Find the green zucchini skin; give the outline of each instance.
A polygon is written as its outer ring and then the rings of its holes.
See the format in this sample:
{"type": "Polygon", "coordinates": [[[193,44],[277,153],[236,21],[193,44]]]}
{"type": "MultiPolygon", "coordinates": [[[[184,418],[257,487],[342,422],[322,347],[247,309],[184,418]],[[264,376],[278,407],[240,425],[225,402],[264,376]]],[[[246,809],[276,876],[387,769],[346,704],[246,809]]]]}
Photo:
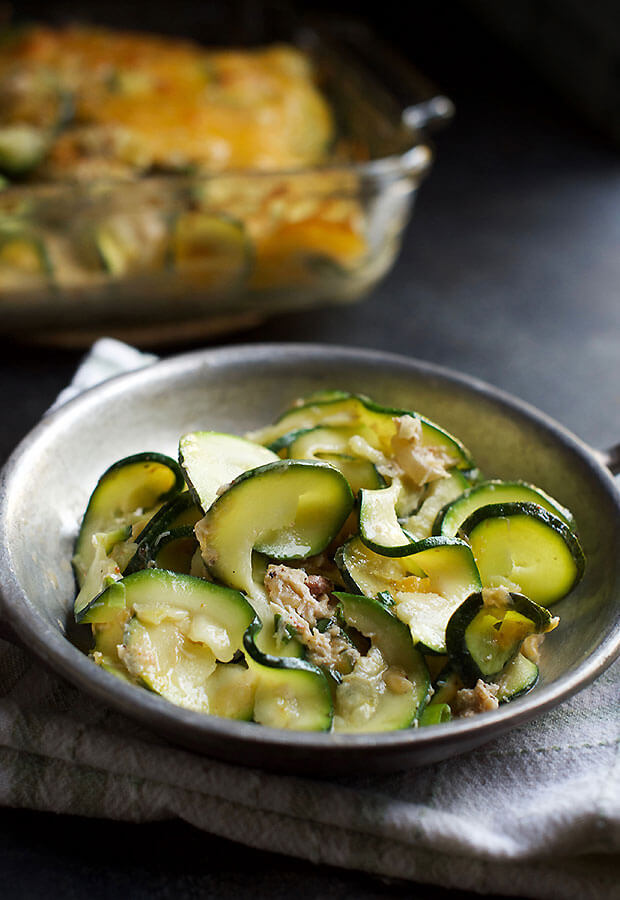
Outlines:
{"type": "Polygon", "coordinates": [[[497,694],[497,698],[500,704],[507,703],[527,693],[536,686],[539,678],[539,670],[537,665],[519,652],[507,665],[497,681],[499,689],[497,694]]]}
{"type": "Polygon", "coordinates": [[[362,489],[359,498],[359,533],[362,540],[368,548],[378,554],[386,556],[395,556],[410,555],[402,550],[411,547],[412,543],[411,539],[398,523],[395,506],[395,489],[391,486],[377,490],[362,489]]]}
{"type": "MultiPolygon", "coordinates": [[[[136,539],[137,548],[134,555],[124,569],[123,574],[127,575],[156,564],[157,555],[164,545],[173,540],[193,536],[193,527],[202,515],[201,511],[196,505],[193,498],[189,492],[182,492],[163,505],[148,522],[136,539]]],[[[196,547],[198,542],[194,540],[196,547]]]]}
{"type": "Polygon", "coordinates": [[[450,721],[452,717],[450,706],[446,703],[435,703],[427,706],[423,711],[420,717],[419,724],[423,727],[446,723],[450,721]]]}
{"type": "Polygon", "coordinates": [[[333,719],[333,706],[330,685],[325,673],[318,667],[304,659],[292,657],[278,657],[260,650],[255,641],[263,626],[259,619],[255,619],[246,629],[243,639],[243,646],[249,666],[255,670],[258,677],[255,696],[254,719],[264,725],[295,730],[330,731],[333,719]]]}
{"type": "MultiPolygon", "coordinates": [[[[242,647],[244,631],[255,618],[255,612],[245,596],[239,592],[190,575],[159,569],[145,569],[117,581],[92,600],[79,616],[79,623],[97,625],[125,620],[132,615],[147,618],[149,610],[154,610],[157,617],[166,619],[168,611],[185,611],[190,616],[205,617],[230,633],[226,647],[217,657],[220,662],[229,662],[242,647]]],[[[199,636],[195,633],[191,640],[201,641],[199,636]]]]}
{"type": "Polygon", "coordinates": [[[438,512],[444,507],[461,495],[471,485],[470,474],[454,468],[447,477],[430,483],[426,487],[426,493],[421,502],[418,509],[400,521],[403,528],[414,540],[422,540],[436,533],[434,529],[434,523],[438,512]]]}
{"type": "Polygon", "coordinates": [[[574,532],[575,522],[572,513],[539,487],[523,481],[505,481],[494,479],[479,483],[463,491],[461,495],[445,505],[438,513],[433,525],[433,534],[449,536],[455,536],[466,519],[478,508],[499,503],[526,502],[533,502],[559,518],[574,532]]]}
{"type": "Polygon", "coordinates": [[[154,567],[159,569],[163,569],[181,574],[190,574],[191,563],[198,546],[192,526],[182,526],[162,533],[155,539],[154,543],[147,548],[142,568],[154,567]]]}
{"type": "MultiPolygon", "coordinates": [[[[405,676],[411,689],[402,693],[394,692],[386,681],[384,691],[379,695],[375,710],[366,722],[355,722],[356,710],[352,720],[345,715],[337,715],[335,719],[335,730],[352,731],[374,731],[395,730],[411,727],[424,709],[430,695],[430,676],[423,656],[414,645],[409,628],[394,615],[390,608],[378,599],[335,591],[334,595],[339,601],[338,613],[347,628],[352,628],[370,640],[371,648],[377,648],[388,667],[394,667],[405,676]]],[[[336,689],[336,713],[339,713],[339,693],[345,689],[339,686],[336,689]]],[[[353,672],[343,677],[342,682],[355,675],[355,666],[353,672]]]]}
{"type": "Polygon", "coordinates": [[[536,504],[515,502],[489,505],[477,508],[461,525],[460,532],[469,541],[479,569],[483,586],[491,586],[508,579],[508,586],[517,585],[521,592],[543,606],[549,606],[564,597],[582,578],[585,570],[585,556],[577,537],[561,519],[536,504]],[[494,559],[494,554],[504,556],[507,549],[513,552],[519,550],[519,558],[528,557],[529,571],[522,575],[513,568],[510,573],[501,571],[502,560],[494,559]],[[520,539],[515,533],[520,526],[524,532],[520,539]],[[510,522],[510,540],[505,532],[510,522]]]}
{"type": "Polygon", "coordinates": [[[243,473],[278,460],[278,456],[267,448],[239,436],[211,431],[199,431],[183,435],[179,442],[179,462],[185,475],[189,490],[198,506],[206,513],[216,499],[222,487],[229,484],[243,473]]]}
{"type": "Polygon", "coordinates": [[[489,681],[502,672],[519,651],[524,638],[528,635],[547,631],[551,625],[551,617],[549,611],[523,595],[512,592],[508,593],[509,602],[504,608],[485,605],[482,592],[477,592],[470,595],[451,616],[446,628],[446,646],[452,664],[466,686],[473,686],[478,680],[489,681]],[[512,639],[502,646],[501,631],[497,626],[498,621],[502,626],[507,614],[517,613],[523,620],[512,639]],[[483,611],[490,621],[478,620],[483,630],[483,640],[479,645],[471,631],[483,611]]]}
{"type": "Polygon", "coordinates": [[[215,578],[257,599],[257,587],[252,571],[252,551],[256,550],[274,559],[301,559],[321,553],[337,535],[353,507],[354,498],[347,480],[330,465],[316,461],[294,460],[281,460],[253,469],[238,476],[210,507],[200,525],[201,531],[207,538],[201,541],[202,557],[215,578]]]}
{"type": "Polygon", "coordinates": [[[177,495],[185,486],[184,475],[177,462],[166,455],[154,452],[143,452],[121,459],[109,467],[100,478],[89,500],[79,531],[72,560],[78,586],[81,587],[94,555],[90,545],[94,533],[111,531],[125,524],[130,516],[139,508],[148,509],[177,495]]]}
{"type": "Polygon", "coordinates": [[[349,590],[374,597],[387,590],[393,598],[395,615],[407,623],[413,638],[427,652],[442,654],[446,652],[445,631],[450,616],[469,594],[481,587],[478,571],[469,546],[461,540],[454,538],[432,537],[413,544],[414,552],[405,556],[380,556],[365,546],[357,535],[340,548],[336,556],[336,563],[349,590]],[[431,580],[430,604],[420,601],[424,594],[417,598],[417,590],[412,594],[398,583],[411,575],[421,578],[428,576],[431,580]]]}
{"type": "Polygon", "coordinates": [[[394,580],[405,575],[410,574],[422,577],[425,573],[409,556],[405,560],[404,565],[411,563],[406,569],[392,557],[383,556],[376,553],[365,545],[359,535],[355,535],[338,549],[335,556],[335,561],[347,590],[352,593],[375,597],[385,591],[389,592],[394,580]]]}
{"type": "Polygon", "coordinates": [[[351,423],[358,423],[363,426],[372,422],[390,433],[394,428],[392,421],[393,417],[409,415],[421,421],[424,434],[428,441],[436,443],[451,451],[454,456],[456,468],[469,471],[474,468],[475,464],[470,453],[461,441],[425,417],[414,411],[381,406],[363,395],[344,392],[329,392],[316,398],[314,394],[300,404],[286,411],[272,425],[255,433],[253,437],[273,449],[275,443],[289,433],[312,429],[320,424],[329,425],[340,417],[348,415],[351,423]]]}
{"type": "Polygon", "coordinates": [[[268,449],[284,458],[288,458],[288,448],[301,436],[313,430],[312,428],[302,428],[283,434],[270,443],[265,445],[268,449]]]}

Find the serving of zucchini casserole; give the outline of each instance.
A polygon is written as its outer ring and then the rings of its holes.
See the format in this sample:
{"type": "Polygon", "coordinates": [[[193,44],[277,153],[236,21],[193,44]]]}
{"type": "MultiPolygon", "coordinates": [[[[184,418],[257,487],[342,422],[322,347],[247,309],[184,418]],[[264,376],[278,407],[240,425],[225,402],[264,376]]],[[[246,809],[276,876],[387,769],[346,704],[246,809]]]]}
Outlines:
{"type": "Polygon", "coordinates": [[[92,630],[92,660],[113,675],[194,711],[286,729],[366,733],[433,725],[495,709],[531,689],[537,681],[540,643],[560,621],[548,610],[582,578],[585,562],[571,513],[541,489],[527,482],[484,479],[463,443],[417,412],[384,407],[361,395],[328,389],[299,400],[272,424],[245,437],[204,430],[181,435],[177,461],[156,451],[139,453],[116,462],[101,476],[90,498],[78,534],[73,561],[79,591],[75,603],[75,622],[92,630]]]}

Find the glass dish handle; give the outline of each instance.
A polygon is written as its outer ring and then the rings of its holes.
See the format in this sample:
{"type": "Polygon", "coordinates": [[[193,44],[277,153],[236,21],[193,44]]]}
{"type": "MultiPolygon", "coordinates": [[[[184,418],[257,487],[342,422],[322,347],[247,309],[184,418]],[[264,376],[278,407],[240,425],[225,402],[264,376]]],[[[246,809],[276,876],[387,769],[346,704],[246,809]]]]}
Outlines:
{"type": "Polygon", "coordinates": [[[438,94],[428,100],[417,103],[407,107],[403,110],[402,117],[406,125],[415,130],[429,129],[449,121],[454,116],[455,110],[453,102],[446,96],[438,94]]]}

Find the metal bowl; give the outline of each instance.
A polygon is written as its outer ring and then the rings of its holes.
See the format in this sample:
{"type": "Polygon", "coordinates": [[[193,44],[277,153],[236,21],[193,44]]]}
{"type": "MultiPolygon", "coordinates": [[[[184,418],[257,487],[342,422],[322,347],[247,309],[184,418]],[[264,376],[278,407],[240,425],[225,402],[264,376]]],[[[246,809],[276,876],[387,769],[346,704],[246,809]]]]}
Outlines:
{"type": "Polygon", "coordinates": [[[162,734],[174,742],[229,761],[318,775],[387,770],[430,763],[470,749],[544,713],[585,686],[604,670],[620,652],[620,494],[606,464],[616,465],[533,408],[479,381],[425,363],[384,353],[330,346],[284,344],[229,347],[182,355],[112,380],[87,392],[44,419],[18,447],[2,472],[0,487],[0,618],[5,630],[56,672],[100,700],[162,734]],[[561,627],[550,635],[543,648],[540,683],[531,693],[493,712],[433,727],[382,734],[351,735],[290,732],[204,715],[177,707],[151,692],[123,683],[93,664],[66,636],[75,591],[70,559],[79,518],[100,473],[117,458],[149,448],[175,454],[178,438],[184,431],[205,428],[241,433],[270,421],[299,395],[329,387],[363,392],[386,404],[419,410],[459,436],[469,447],[485,475],[532,480],[574,512],[587,558],[587,573],[580,585],[553,609],[561,616],[561,627]]]}

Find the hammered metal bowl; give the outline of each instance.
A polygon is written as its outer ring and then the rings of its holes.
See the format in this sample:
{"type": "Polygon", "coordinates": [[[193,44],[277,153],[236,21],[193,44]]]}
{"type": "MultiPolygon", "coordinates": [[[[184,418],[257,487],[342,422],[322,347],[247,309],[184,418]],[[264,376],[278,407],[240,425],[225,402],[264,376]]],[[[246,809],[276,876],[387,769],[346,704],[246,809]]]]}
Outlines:
{"type": "Polygon", "coordinates": [[[4,468],[0,488],[0,621],[6,634],[20,642],[48,666],[84,691],[181,745],[229,761],[319,775],[388,770],[433,762],[472,748],[542,714],[591,682],[620,653],[620,495],[606,463],[614,468],[618,461],[593,450],[537,410],[479,381],[419,361],[378,352],[329,346],[283,345],[240,346],[189,353],[113,379],[89,391],[47,416],[22,442],[4,468]],[[577,588],[555,607],[563,623],[544,643],[539,684],[531,693],[494,712],[433,727],[382,734],[352,735],[289,732],[200,714],[177,707],[151,692],[121,682],[92,663],[66,635],[75,591],[70,559],[80,516],[99,475],[116,459],[148,448],[175,455],[179,435],[194,429],[211,429],[241,433],[270,421],[297,397],[322,388],[337,388],[367,393],[382,404],[418,410],[462,438],[487,476],[528,479],[548,491],[575,514],[587,559],[586,576],[577,588]]]}

